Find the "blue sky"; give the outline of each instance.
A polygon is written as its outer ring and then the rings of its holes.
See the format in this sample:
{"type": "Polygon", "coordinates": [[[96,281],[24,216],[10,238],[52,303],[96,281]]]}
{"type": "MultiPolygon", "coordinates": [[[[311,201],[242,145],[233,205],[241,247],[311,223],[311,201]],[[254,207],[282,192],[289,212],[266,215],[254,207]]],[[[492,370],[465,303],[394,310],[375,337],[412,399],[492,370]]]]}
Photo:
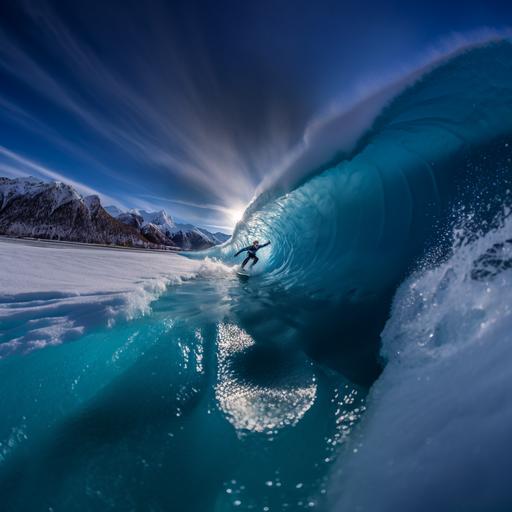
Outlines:
{"type": "Polygon", "coordinates": [[[0,4],[0,176],[32,175],[68,181],[84,193],[100,193],[105,204],[114,203],[122,207],[165,208],[170,214],[212,229],[230,230],[240,210],[248,203],[263,180],[285,160],[313,121],[337,104],[348,102],[366,88],[375,87],[421,63],[432,50],[463,37],[471,38],[512,25],[512,2],[325,1],[281,0],[267,1],[108,1],[54,2],[22,0],[0,4]]]}

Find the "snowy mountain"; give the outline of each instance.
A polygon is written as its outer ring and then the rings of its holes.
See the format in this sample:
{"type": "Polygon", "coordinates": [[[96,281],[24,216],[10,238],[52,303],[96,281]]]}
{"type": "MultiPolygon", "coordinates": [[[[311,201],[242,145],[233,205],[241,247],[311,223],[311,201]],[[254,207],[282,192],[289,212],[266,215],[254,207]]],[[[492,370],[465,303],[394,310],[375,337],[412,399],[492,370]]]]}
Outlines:
{"type": "Polygon", "coordinates": [[[58,181],[46,182],[32,177],[12,179],[0,176],[0,234],[15,236],[25,236],[48,239],[155,248],[179,248],[187,250],[205,249],[224,242],[229,237],[222,233],[213,233],[189,224],[177,223],[163,210],[153,212],[133,209],[126,212],[115,206],[102,207],[99,196],[94,195],[83,197],[70,185],[58,181]]]}
{"type": "Polygon", "coordinates": [[[115,218],[124,224],[132,226],[140,230],[142,227],[144,223],[144,221],[142,217],[136,214],[127,212],[125,213],[121,213],[115,218]]]}
{"type": "Polygon", "coordinates": [[[137,209],[131,209],[126,213],[137,215],[143,219],[143,226],[148,224],[152,224],[158,228],[163,234],[167,235],[173,233],[176,228],[176,225],[171,217],[163,210],[149,212],[145,210],[137,209]]]}
{"type": "Polygon", "coordinates": [[[213,242],[217,245],[221,244],[225,242],[231,238],[231,236],[227,234],[222,232],[218,232],[212,233],[202,228],[197,228],[197,229],[207,236],[210,237],[213,242]]]}
{"type": "Polygon", "coordinates": [[[0,192],[1,196],[0,207],[2,211],[12,203],[21,198],[27,199],[36,197],[41,194],[45,193],[48,200],[48,205],[51,213],[61,206],[72,201],[81,199],[81,196],[70,186],[60,182],[55,182],[47,183],[32,177],[14,179],[0,178],[0,192]]]}
{"type": "Polygon", "coordinates": [[[139,229],[116,220],[102,207],[99,197],[95,196],[82,197],[72,186],[59,182],[45,182],[32,177],[11,179],[0,176],[0,234],[15,236],[27,236],[37,238],[142,247],[157,247],[143,236],[139,229]]]}
{"type": "Polygon", "coordinates": [[[115,218],[122,214],[124,212],[116,206],[112,205],[110,206],[105,206],[104,208],[111,216],[115,218]]]}
{"type": "MultiPolygon", "coordinates": [[[[197,227],[188,223],[176,222],[165,210],[153,211],[149,211],[138,209],[131,209],[124,213],[120,213],[115,217],[120,221],[133,226],[133,216],[142,219],[142,233],[151,241],[158,240],[170,240],[170,242],[185,250],[196,250],[205,249],[223,243],[231,237],[221,232],[212,233],[205,229],[197,227]],[[155,232],[156,228],[164,238],[159,237],[155,232]]],[[[114,206],[105,208],[110,212],[115,213],[120,210],[114,206]]]]}
{"type": "Polygon", "coordinates": [[[142,226],[141,231],[146,238],[153,243],[164,245],[173,246],[179,246],[169,237],[160,230],[159,227],[151,223],[147,223],[142,226]]]}

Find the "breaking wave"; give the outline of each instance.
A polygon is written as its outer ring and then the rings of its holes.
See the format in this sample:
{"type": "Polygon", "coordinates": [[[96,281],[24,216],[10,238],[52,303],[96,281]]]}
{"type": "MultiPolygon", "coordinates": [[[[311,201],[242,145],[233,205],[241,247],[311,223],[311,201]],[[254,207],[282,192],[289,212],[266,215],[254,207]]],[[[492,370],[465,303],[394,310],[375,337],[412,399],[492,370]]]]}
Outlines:
{"type": "Polygon", "coordinates": [[[307,310],[301,314],[304,341],[314,351],[324,350],[332,356],[332,346],[343,347],[351,352],[370,346],[373,354],[377,353],[378,335],[385,322],[394,291],[410,271],[417,258],[434,247],[440,252],[448,250],[438,238],[451,222],[454,205],[461,209],[475,209],[481,222],[491,219],[502,206],[510,174],[512,122],[512,45],[504,40],[462,52],[425,74],[388,104],[352,151],[325,165],[315,174],[299,186],[275,198],[261,197],[250,206],[229,243],[210,252],[210,256],[230,261],[235,250],[246,245],[255,238],[272,241],[271,249],[262,249],[258,270],[262,275],[262,286],[286,292],[299,308],[307,310]],[[314,340],[307,329],[315,324],[314,340]],[[323,335],[318,331],[318,325],[327,326],[323,335]],[[479,211],[477,205],[485,202],[487,206],[479,211]]]}

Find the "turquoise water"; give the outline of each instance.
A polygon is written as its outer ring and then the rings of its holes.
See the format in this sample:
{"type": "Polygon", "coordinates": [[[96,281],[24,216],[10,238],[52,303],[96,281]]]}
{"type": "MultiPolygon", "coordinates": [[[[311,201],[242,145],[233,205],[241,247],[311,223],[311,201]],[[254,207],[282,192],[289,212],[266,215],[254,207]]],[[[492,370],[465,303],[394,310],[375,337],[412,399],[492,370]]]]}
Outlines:
{"type": "Polygon", "coordinates": [[[363,411],[365,388],[353,385],[338,372],[314,362],[293,340],[294,327],[268,313],[269,302],[277,304],[279,298],[265,290],[260,277],[242,283],[232,275],[225,278],[198,279],[169,289],[153,306],[152,315],[87,335],[80,340],[0,361],[0,407],[4,413],[0,420],[0,490],[3,510],[185,510],[190,511],[322,509],[327,474],[342,443],[363,411]]]}

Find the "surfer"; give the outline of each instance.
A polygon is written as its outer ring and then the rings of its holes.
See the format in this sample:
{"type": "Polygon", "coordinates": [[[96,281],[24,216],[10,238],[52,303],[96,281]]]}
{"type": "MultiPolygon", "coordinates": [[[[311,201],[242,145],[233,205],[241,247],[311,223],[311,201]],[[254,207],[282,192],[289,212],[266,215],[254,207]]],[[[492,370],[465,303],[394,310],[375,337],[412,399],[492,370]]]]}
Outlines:
{"type": "Polygon", "coordinates": [[[233,257],[236,257],[243,252],[247,251],[248,255],[244,260],[241,266],[242,269],[244,269],[247,263],[252,259],[251,269],[260,259],[256,256],[256,252],[260,249],[267,246],[272,242],[269,241],[261,246],[258,240],[254,240],[253,244],[238,251],[233,257]]]}

